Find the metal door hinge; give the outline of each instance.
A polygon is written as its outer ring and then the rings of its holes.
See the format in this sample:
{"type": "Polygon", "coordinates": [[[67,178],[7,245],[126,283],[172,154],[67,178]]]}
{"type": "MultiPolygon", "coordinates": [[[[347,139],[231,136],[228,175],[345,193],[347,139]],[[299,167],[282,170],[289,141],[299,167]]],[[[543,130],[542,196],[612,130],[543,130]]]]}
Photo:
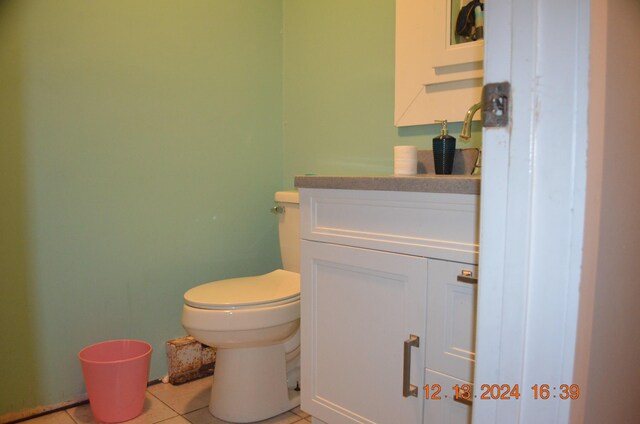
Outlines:
{"type": "Polygon", "coordinates": [[[484,86],[482,92],[482,121],[483,127],[504,127],[508,125],[509,121],[510,82],[502,82],[500,83],[489,83],[484,86]]]}

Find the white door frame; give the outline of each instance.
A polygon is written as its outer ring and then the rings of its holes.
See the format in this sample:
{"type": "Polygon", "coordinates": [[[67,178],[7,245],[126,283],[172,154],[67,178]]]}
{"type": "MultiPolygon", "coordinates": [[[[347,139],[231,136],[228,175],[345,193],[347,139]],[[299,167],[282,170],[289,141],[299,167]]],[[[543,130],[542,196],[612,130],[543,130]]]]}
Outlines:
{"type": "Polygon", "coordinates": [[[473,407],[473,423],[568,423],[571,402],[557,397],[544,400],[533,398],[531,385],[547,384],[551,387],[572,383],[574,362],[585,203],[589,50],[589,2],[582,0],[489,0],[486,5],[485,82],[510,81],[512,89],[510,103],[510,127],[483,130],[483,152],[477,346],[475,381],[476,395],[480,396],[482,384],[519,384],[520,400],[477,400],[473,407]]]}

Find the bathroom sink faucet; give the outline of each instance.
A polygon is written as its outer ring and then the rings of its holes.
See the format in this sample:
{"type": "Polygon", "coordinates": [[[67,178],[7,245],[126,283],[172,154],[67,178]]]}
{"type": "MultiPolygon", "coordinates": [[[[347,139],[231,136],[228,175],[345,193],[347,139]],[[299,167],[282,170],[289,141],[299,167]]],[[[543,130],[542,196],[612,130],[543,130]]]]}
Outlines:
{"type": "Polygon", "coordinates": [[[470,107],[466,114],[461,132],[460,137],[465,140],[469,140],[471,137],[471,122],[475,114],[482,104],[479,102],[470,107]]]}

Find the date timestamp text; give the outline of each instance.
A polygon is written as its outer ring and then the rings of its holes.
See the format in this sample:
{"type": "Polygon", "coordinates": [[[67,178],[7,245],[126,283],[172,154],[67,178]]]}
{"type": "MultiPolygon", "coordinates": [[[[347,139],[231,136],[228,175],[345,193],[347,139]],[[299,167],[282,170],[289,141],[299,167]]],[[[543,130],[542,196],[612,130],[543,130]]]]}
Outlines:
{"type": "MultiPolygon", "coordinates": [[[[480,394],[474,394],[470,384],[457,384],[452,387],[451,397],[455,400],[461,400],[470,401],[475,399],[486,400],[519,400],[521,396],[520,386],[517,384],[512,385],[508,384],[482,384],[480,387],[480,394]]],[[[563,400],[575,400],[579,398],[580,394],[580,389],[578,384],[561,384],[557,386],[552,386],[548,384],[535,384],[529,388],[534,400],[560,399],[563,400]]],[[[439,400],[450,396],[444,393],[440,384],[428,384],[424,386],[426,400],[439,400]]]]}

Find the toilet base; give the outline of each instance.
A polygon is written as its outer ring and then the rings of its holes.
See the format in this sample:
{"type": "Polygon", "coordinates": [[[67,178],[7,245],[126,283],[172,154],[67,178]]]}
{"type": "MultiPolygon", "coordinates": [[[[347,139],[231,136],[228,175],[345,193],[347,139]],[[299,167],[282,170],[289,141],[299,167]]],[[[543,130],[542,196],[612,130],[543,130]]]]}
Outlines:
{"type": "Polygon", "coordinates": [[[287,365],[285,359],[285,349],[283,344],[259,347],[226,349],[219,347],[216,353],[216,363],[209,407],[211,414],[220,419],[235,423],[244,423],[258,421],[272,417],[289,410],[299,405],[299,392],[294,391],[287,387],[287,365]]]}

